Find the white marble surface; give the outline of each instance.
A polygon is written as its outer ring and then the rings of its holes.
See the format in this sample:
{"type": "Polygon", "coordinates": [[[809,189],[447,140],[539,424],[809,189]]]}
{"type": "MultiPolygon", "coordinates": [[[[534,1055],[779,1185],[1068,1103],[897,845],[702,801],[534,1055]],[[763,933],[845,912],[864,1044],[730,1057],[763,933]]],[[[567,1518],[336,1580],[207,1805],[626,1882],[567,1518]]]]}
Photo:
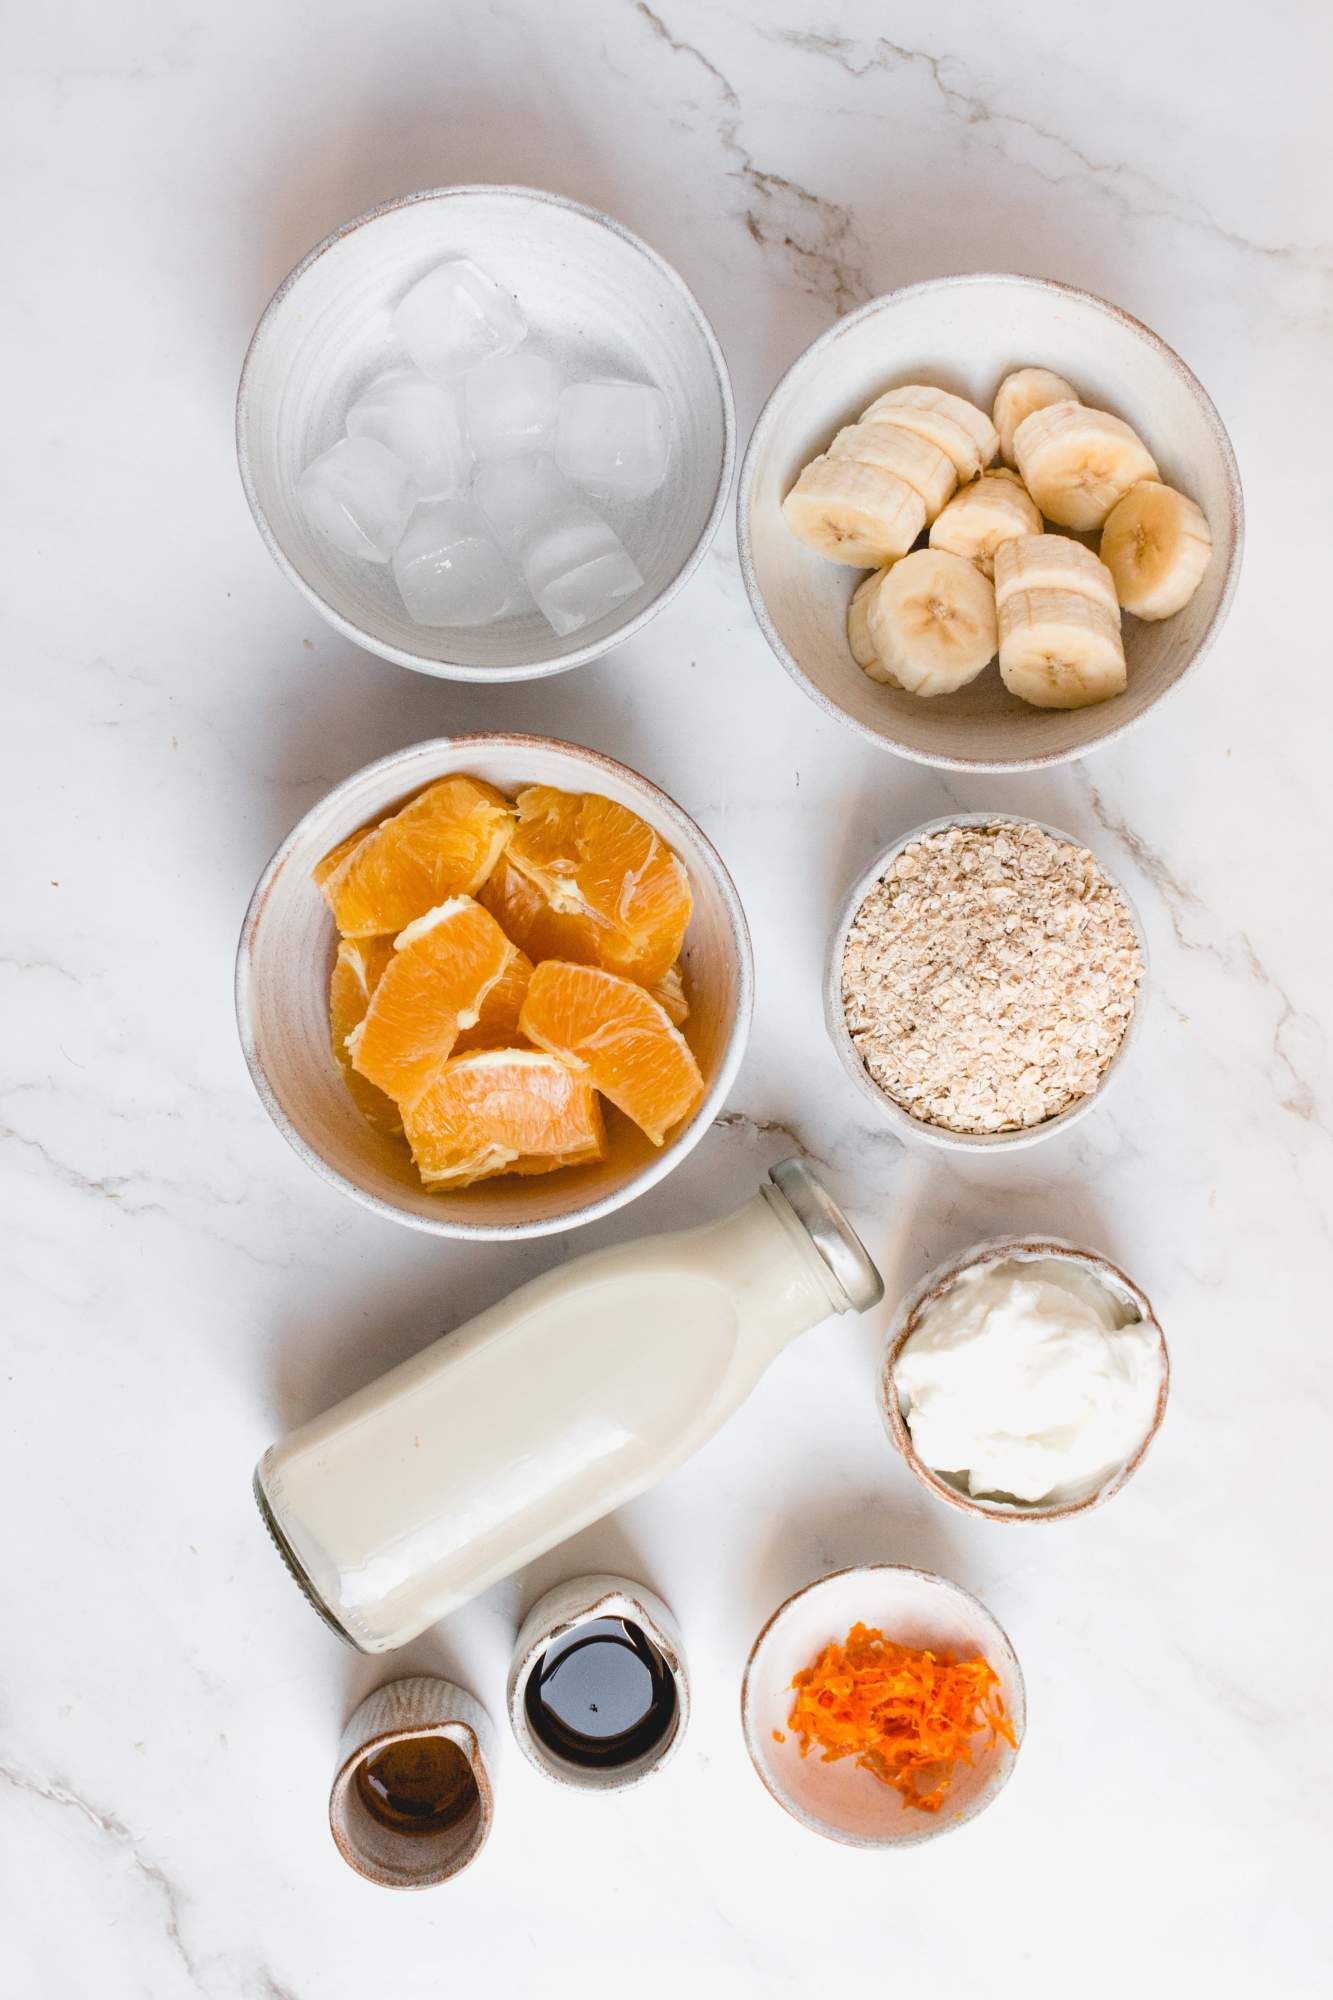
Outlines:
{"type": "Polygon", "coordinates": [[[1333,422],[1327,389],[1333,230],[1324,100],[1333,26],[1317,5],[1072,8],[1047,0],[970,7],[542,0],[93,5],[11,12],[3,100],[11,250],[5,281],[3,949],[3,1612],[0,1635],[0,1990],[7,1995],[297,2000],[625,1990],[807,1996],[850,1978],[913,1990],[1315,1992],[1327,1953],[1330,1071],[1328,501],[1333,422]],[[765,651],[739,583],[729,525],[689,591],[630,648],[549,684],[483,693],[411,676],[335,638],[277,574],[247,516],[233,462],[230,407],[246,335],[277,279],[331,225],[413,186],[492,178],[546,185],[614,211],[682,268],[730,356],[743,436],[781,369],[841,309],[921,275],[1007,266],[1084,283],[1147,319],[1195,366],[1231,426],[1248,492],[1249,557],[1231,622],[1204,673],[1128,742],[1078,768],[986,782],[942,778],[876,754],[816,712],[765,651]],[[799,1138],[854,1207],[898,1291],[938,1255],[1001,1227],[1046,1226],[1118,1254],[1158,1300],[1176,1366],[1167,1427],[1136,1483],[1101,1515],[1030,1533],[967,1523],[930,1502],[886,1448],[870,1397],[882,1320],[824,1328],[788,1351],[742,1414],[691,1467],[388,1665],[346,1654],[302,1605],[256,1524],[247,1479],[266,1441],[556,1257],[729,1203],[799,1138]],[[565,733],[639,765],[695,812],[732,864],[754,927],[760,988],[752,1048],[727,1117],[672,1183],[578,1242],[451,1249],[371,1219],[313,1179],[270,1127],[243,1072],[230,1011],[230,957],[249,887],[278,837],[323,789],[378,752],[454,726],[565,733]],[[1061,1145],[965,1168],[907,1154],[871,1123],[821,1035],[817,976],[832,899],[879,843],[951,804],[1031,810],[1091,840],[1139,897],[1155,956],[1149,1027],[1118,1097],[1061,1145]],[[697,1697],[688,1743],[660,1781],[620,1798],[569,1799],[509,1754],[490,1848],[466,1879],[420,1898],[386,1896],[343,1869],[323,1824],[332,1755],[345,1713],[381,1675],[444,1664],[501,1715],[504,1665],[522,1606],[575,1566],[631,1570],[662,1591],[684,1626],[697,1697]],[[738,1673],[760,1619],[796,1583],[851,1557],[907,1558],[977,1589],[1010,1631],[1027,1670],[1032,1728],[1012,1786],[990,1814],[949,1840],[888,1858],[825,1847],[779,1815],[750,1773],[737,1724],[738,1673]]]}

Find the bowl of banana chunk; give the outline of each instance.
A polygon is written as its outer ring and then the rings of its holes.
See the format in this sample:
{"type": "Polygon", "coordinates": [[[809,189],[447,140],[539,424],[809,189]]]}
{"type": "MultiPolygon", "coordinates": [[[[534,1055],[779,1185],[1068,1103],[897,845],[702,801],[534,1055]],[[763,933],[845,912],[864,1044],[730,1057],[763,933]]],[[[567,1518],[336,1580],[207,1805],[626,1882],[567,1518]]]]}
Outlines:
{"type": "Polygon", "coordinates": [[[1240,574],[1244,508],[1234,451],[1214,404],[1188,367],[1156,334],[1113,304],[1059,283],[1015,275],[977,274],[918,283],[875,300],[837,323],[802,354],[775,388],[755,428],[742,470],[737,511],[742,570],[756,618],[782,664],[821,706],[879,745],[926,764],[963,769],[1028,769],[1076,758],[1122,734],[1186,677],[1221,630],[1240,574]]]}

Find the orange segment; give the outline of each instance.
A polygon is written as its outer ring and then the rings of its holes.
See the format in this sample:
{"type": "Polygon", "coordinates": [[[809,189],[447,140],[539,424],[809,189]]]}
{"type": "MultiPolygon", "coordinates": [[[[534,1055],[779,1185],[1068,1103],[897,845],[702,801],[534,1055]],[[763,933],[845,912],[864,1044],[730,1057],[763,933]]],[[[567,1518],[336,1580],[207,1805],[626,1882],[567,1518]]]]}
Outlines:
{"type": "Polygon", "coordinates": [[[533,883],[556,912],[590,917],[596,926],[596,963],[651,986],[667,972],[678,955],[691,914],[692,898],[687,873],[676,855],[645,821],[624,806],[596,794],[577,796],[539,785],[517,795],[518,825],[507,852],[515,868],[533,883]]]}
{"type": "Polygon", "coordinates": [[[410,1102],[427,1087],[451,1054],[461,1031],[477,1026],[486,996],[510,969],[516,950],[487,911],[470,898],[460,897],[440,905],[404,929],[395,940],[393,954],[372,995],[364,1020],[349,1037],[349,1050],[355,1070],[402,1105],[410,1102]]]}
{"type": "Polygon", "coordinates": [[[520,1029],[531,1041],[572,1065],[660,1146],[668,1130],[694,1111],[704,1093],[703,1079],[691,1050],[660,1004],[638,984],[602,970],[548,960],[534,969],[520,1017],[520,1029]]]}
{"type": "Polygon", "coordinates": [[[580,963],[596,963],[600,928],[588,915],[555,910],[534,882],[515,865],[506,851],[478,893],[478,899],[494,915],[508,935],[534,962],[553,957],[580,963]]]}
{"type": "Polygon", "coordinates": [[[324,856],[312,872],[312,880],[322,888],[344,864],[355,850],[373,829],[362,826],[349,834],[324,856]]]}
{"type": "Polygon", "coordinates": [[[514,823],[512,808],[492,785],[458,774],[438,780],[397,813],[357,839],[351,836],[326,856],[314,873],[343,936],[394,934],[454,896],[471,896],[489,875],[509,839],[514,823]]]}
{"type": "Polygon", "coordinates": [[[689,1017],[690,1009],[683,982],[683,969],[678,961],[651,989],[652,997],[656,999],[676,1027],[681,1027],[689,1017]]]}
{"type": "Polygon", "coordinates": [[[402,1133],[401,1118],[395,1102],[354,1070],[346,1045],[347,1036],[360,1024],[366,1014],[374,990],[393,952],[393,939],[387,937],[362,940],[341,940],[331,977],[329,1003],[332,1052],[350,1092],[361,1113],[379,1129],[392,1134],[402,1133]]]}
{"type": "Polygon", "coordinates": [[[404,1113],[404,1129],[423,1181],[429,1187],[459,1187],[503,1173],[538,1173],[605,1158],[605,1133],[596,1095],[588,1083],[552,1056],[535,1050],[497,1049],[466,1054],[447,1063],[427,1090],[404,1113]]]}
{"type": "Polygon", "coordinates": [[[460,1055],[471,1050],[513,1046],[519,1039],[518,1020],[533,968],[532,963],[522,950],[515,949],[506,969],[482,998],[477,1024],[462,1031],[454,1045],[453,1054],[460,1055]]]}

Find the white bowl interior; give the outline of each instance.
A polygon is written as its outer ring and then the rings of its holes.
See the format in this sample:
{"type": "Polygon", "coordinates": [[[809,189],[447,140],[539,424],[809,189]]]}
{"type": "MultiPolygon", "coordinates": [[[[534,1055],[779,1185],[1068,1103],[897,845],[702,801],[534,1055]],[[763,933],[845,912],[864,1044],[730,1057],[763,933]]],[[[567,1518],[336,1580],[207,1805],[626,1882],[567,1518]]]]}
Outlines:
{"type": "Polygon", "coordinates": [[[748,1665],[743,1693],[743,1721],[749,1752],[765,1785],[794,1816],[813,1831],[854,1845],[905,1846],[931,1838],[974,1816],[997,1794],[1009,1775],[1017,1752],[1001,1739],[987,1747],[984,1733],[975,1740],[973,1765],[958,1765],[949,1794],[936,1815],[903,1805],[901,1796],[848,1758],[825,1764],[814,1747],[804,1758],[788,1724],[792,1703],[791,1679],[829,1643],[842,1640],[857,1621],[882,1629],[886,1638],[916,1647],[947,1651],[959,1658],[983,1657],[999,1675],[1005,1704],[1020,1746],[1025,1724],[1025,1698],[1021,1671],[1006,1634],[979,1602],[945,1578],[908,1568],[876,1564],[833,1573],[787,1601],[760,1636],[748,1665]]]}
{"type": "Polygon", "coordinates": [[[236,998],[243,1045],[260,1095],[279,1126],[308,1163],[352,1194],[417,1227],[448,1235],[533,1235],[555,1231],[617,1207],[668,1172],[703,1137],[739,1065],[749,1024],[752,984],[749,938],[736,893],[715,851],[683,811],[634,772],[587,750],[534,738],[480,737],[436,740],[394,755],[358,773],[316,806],[287,837],[257,889],[241,940],[236,998]],[[424,1190],[403,1141],[378,1132],[358,1113],[329,1049],[328,984],[338,941],[328,908],[310,876],[316,862],[346,834],[391,812],[431,781],[456,770],[489,781],[510,796],[531,782],[602,793],[637,811],[676,850],[689,872],[695,907],[681,956],[691,1012],[685,1031],[705,1079],[706,1095],[695,1115],[659,1149],[611,1107],[606,1107],[610,1151],[606,1162],[541,1176],[501,1178],[444,1194],[424,1190]]]}
{"type": "Polygon", "coordinates": [[[730,394],[719,349],[695,301],[679,277],[642,243],[595,213],[533,190],[479,188],[446,189],[392,205],[335,236],[291,275],[260,322],[242,377],[237,443],[251,505],[274,553],[327,616],[373,650],[428,671],[515,675],[541,665],[552,671],[602,650],[670,588],[715,524],[731,466],[730,394]],[[308,463],[342,436],[348,407],[374,376],[401,356],[392,331],[391,310],[417,280],[443,259],[468,256],[516,296],[530,322],[527,349],[546,354],[569,378],[610,375],[656,383],[671,405],[672,451],[666,482],[650,499],[623,506],[595,502],[626,542],[644,577],[643,589],[598,622],[560,639],[538,612],[476,628],[428,628],[407,618],[389,567],[338,554],[311,532],[296,498],[296,483],[308,463]]]}
{"type": "Polygon", "coordinates": [[[797,361],[774,393],[754,433],[740,491],[742,545],[748,536],[747,582],[757,613],[781,659],[818,701],[885,746],[924,762],[969,767],[1018,767],[1075,757],[1134,723],[1177,681],[1205,647],[1225,612],[1239,565],[1242,510],[1234,456],[1213,404],[1177,357],[1141,325],[1090,295],[1016,276],[981,276],[928,282],[882,298],[837,326],[797,361]],[[855,663],[846,644],[846,605],[863,572],[823,560],[789,533],[780,503],[805,465],[882,390],[911,381],[939,385],[989,408],[1005,373],[1031,363],[1064,374],[1085,402],[1119,414],[1140,431],[1167,481],[1195,499],[1209,519],[1214,545],[1213,560],[1192,602],[1176,617],[1154,623],[1123,619],[1128,690],[1109,702],[1078,711],[1040,711],[1006,692],[995,664],[958,693],[926,700],[872,682],[855,663]]]}

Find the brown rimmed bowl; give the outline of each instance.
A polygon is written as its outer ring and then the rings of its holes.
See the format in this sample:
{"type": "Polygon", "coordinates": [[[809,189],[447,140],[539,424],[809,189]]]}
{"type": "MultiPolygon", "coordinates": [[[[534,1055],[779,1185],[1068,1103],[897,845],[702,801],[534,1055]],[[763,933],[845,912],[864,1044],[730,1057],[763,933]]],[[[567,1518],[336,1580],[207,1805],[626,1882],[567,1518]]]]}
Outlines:
{"type": "Polygon", "coordinates": [[[259,1096],[274,1123],[308,1166],[333,1186],[380,1215],[441,1236],[512,1240],[563,1231],[614,1211],[663,1179],[697,1145],[720,1110],[742,1060],[752,1011],[753,965],[748,927],[736,889],[718,853],[689,815],[656,786],[627,766],[578,745],[524,735],[480,734],[435,739],[389,755],[347,778],[305,815],[278,848],[254,891],[241,934],[236,971],[236,1009],[242,1047],[259,1096]],[[387,816],[434,780],[455,771],[489,781],[510,797],[530,783],[606,795],[640,815],[678,853],[690,877],[695,906],[681,955],[691,1015],[685,1031],[705,1081],[704,1098],[659,1149],[608,1107],[609,1156],[604,1162],[531,1177],[506,1176],[454,1191],[429,1192],[422,1184],[404,1142],[376,1130],[359,1112],[332,1057],[328,1016],[329,976],[338,943],[330,913],[311,876],[316,863],[349,832],[387,816]]]}
{"type": "Polygon", "coordinates": [[[963,770],[1018,770],[1062,763],[1109,744],[1139,722],[1198,666],[1223,627],[1238,581],[1243,541],[1243,500],[1235,454],[1217,409],[1189,367],[1156,333],[1112,302],[1061,283],[1012,273],[977,273],[935,279],[886,294],[839,320],[798,358],[774,389],[755,427],[742,467],[736,508],[741,568],[755,618],[782,666],[818,705],[872,743],[918,762],[963,770]],[[1213,560],[1193,600],[1175,617],[1158,622],[1123,621],[1128,688],[1113,700],[1076,711],[1040,710],[1007,693],[993,663],[973,683],[951,695],[925,700],[871,681],[853,660],[846,639],[847,602],[864,572],[824,560],[789,533],[781,504],[803,468],[882,391],[911,382],[939,385],[990,409],[1001,378],[1023,365],[1046,366],[1068,378],[1084,402],[1124,417],[1141,433],[1167,481],[1199,502],[1213,537],[1213,560]]]}
{"type": "Polygon", "coordinates": [[[961,1511],[991,1520],[1017,1522],[1065,1520],[1103,1504],[1123,1489],[1144,1458],[1163,1421],[1169,1389],[1169,1357],[1162,1330],[1147,1294],[1117,1265],[1099,1253],[1078,1248],[1062,1239],[1016,1236],[990,1238],[932,1271],[902,1303],[890,1327],[880,1382],[880,1410],[890,1437],[918,1480],[938,1498],[961,1511]],[[964,1272],[1006,1260],[1049,1258],[1071,1262],[1126,1301],[1156,1336],[1160,1360],[1160,1383],[1150,1426],[1131,1454],[1084,1496],[1056,1503],[1026,1503],[971,1496],[955,1478],[927,1466],[916,1452],[895,1386],[894,1371],[899,1355],[919,1325],[924,1312],[953,1286],[964,1272]]]}
{"type": "Polygon", "coordinates": [[[832,1572],[793,1594],[769,1618],[751,1648],[742,1680],[741,1717],[746,1746],[758,1776],[772,1799],[806,1829],[835,1842],[865,1849],[901,1848],[926,1842],[973,1819],[994,1800],[1011,1775],[1027,1724],[1023,1675],[1008,1636],[984,1605],[962,1587],[941,1576],[900,1565],[865,1564],[832,1572]],[[813,1749],[803,1759],[797,1738],[788,1729],[794,1673],[808,1666],[827,1643],[843,1640],[857,1621],[882,1630],[887,1639],[964,1658],[983,1657],[995,1671],[1016,1741],[1012,1746],[1002,1738],[974,1746],[973,1764],[957,1766],[949,1793],[936,1814],[905,1806],[899,1793],[847,1758],[826,1764],[813,1749]]]}

